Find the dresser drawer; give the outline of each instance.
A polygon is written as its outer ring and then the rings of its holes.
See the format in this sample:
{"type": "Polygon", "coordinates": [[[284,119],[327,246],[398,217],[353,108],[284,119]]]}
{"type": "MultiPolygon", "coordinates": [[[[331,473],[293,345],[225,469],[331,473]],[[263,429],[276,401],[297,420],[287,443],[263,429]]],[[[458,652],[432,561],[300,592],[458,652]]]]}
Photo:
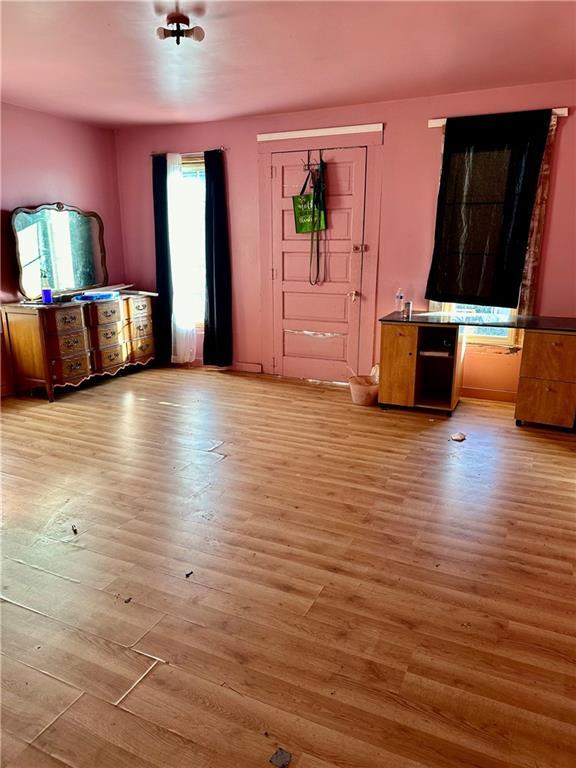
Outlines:
{"type": "Polygon", "coordinates": [[[85,377],[91,373],[92,369],[89,352],[62,359],[53,360],[51,364],[52,372],[52,379],[54,383],[60,383],[85,377]]]}
{"type": "Polygon", "coordinates": [[[153,328],[151,316],[144,316],[131,320],[127,325],[128,334],[131,339],[142,338],[152,335],[152,330],[153,328]]]}
{"type": "Polygon", "coordinates": [[[87,331],[83,329],[72,333],[64,333],[47,337],[47,341],[50,358],[64,357],[84,352],[88,352],[90,348],[87,331]]]}
{"type": "Polygon", "coordinates": [[[47,330],[51,333],[59,333],[80,330],[85,327],[84,310],[83,305],[78,307],[44,310],[47,330]]]}
{"type": "Polygon", "coordinates": [[[525,377],[570,382],[576,382],[576,334],[561,334],[542,332],[526,331],[524,341],[520,376],[525,377]]]}
{"type": "Polygon", "coordinates": [[[127,316],[131,319],[142,316],[150,315],[152,311],[152,303],[150,297],[142,297],[132,296],[125,299],[125,304],[127,312],[127,316]]]}
{"type": "Polygon", "coordinates": [[[126,363],[128,359],[128,351],[125,344],[117,344],[117,345],[94,351],[95,367],[96,371],[103,371],[126,363]]]}
{"type": "Polygon", "coordinates": [[[150,336],[145,338],[136,339],[129,344],[130,350],[130,356],[132,360],[135,360],[149,356],[154,354],[154,338],[150,336]]]}
{"type": "Polygon", "coordinates": [[[102,348],[110,346],[116,346],[124,342],[125,339],[122,322],[103,324],[91,327],[91,335],[93,346],[97,348],[102,348]]]}
{"type": "Polygon", "coordinates": [[[520,377],[516,403],[515,417],[517,420],[564,427],[573,427],[576,415],[576,383],[563,382],[541,379],[520,377]]]}
{"type": "Polygon", "coordinates": [[[114,301],[94,302],[89,305],[90,319],[91,325],[98,325],[121,321],[123,316],[122,306],[123,302],[119,300],[112,300],[114,301]]]}

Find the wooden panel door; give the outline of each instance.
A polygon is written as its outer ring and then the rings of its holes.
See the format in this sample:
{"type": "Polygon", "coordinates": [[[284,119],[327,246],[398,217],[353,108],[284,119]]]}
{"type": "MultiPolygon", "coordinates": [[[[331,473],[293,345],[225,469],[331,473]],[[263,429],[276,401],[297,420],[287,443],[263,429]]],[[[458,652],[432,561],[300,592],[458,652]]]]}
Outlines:
{"type": "MultiPolygon", "coordinates": [[[[327,230],[321,233],[321,281],[315,285],[310,284],[310,235],[295,233],[292,196],[300,193],[306,174],[307,151],[274,153],[272,157],[272,218],[274,309],[274,372],[281,375],[330,381],[344,381],[357,372],[358,360],[360,316],[362,305],[361,287],[363,250],[366,159],[366,148],[323,149],[323,158],[326,163],[327,230]]],[[[319,151],[312,151],[309,156],[314,163],[319,160],[319,151]]]]}
{"type": "Polygon", "coordinates": [[[418,340],[418,326],[409,325],[404,326],[383,323],[381,329],[380,383],[379,392],[379,402],[385,404],[407,406],[414,406],[415,398],[416,369],[418,340]]]}

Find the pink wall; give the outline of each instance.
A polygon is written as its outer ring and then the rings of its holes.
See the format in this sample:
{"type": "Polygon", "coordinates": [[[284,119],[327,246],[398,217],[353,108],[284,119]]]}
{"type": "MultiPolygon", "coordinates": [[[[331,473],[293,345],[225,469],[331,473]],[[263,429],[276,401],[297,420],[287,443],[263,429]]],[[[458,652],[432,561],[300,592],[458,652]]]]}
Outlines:
{"type": "Polygon", "coordinates": [[[508,401],[514,401],[518,386],[521,358],[521,351],[513,351],[504,347],[491,347],[468,344],[466,348],[463,371],[463,396],[508,401]]]}
{"type": "MultiPolygon", "coordinates": [[[[110,280],[131,280],[143,288],[154,288],[155,268],[150,154],[154,152],[194,152],[222,145],[226,146],[233,267],[235,358],[238,363],[258,365],[262,360],[261,320],[262,292],[270,288],[261,284],[261,258],[259,251],[257,133],[370,122],[385,122],[380,251],[376,317],[391,310],[395,291],[400,285],[417,306],[424,306],[423,296],[431,252],[440,161],[441,130],[426,128],[430,117],[576,105],[575,81],[568,81],[458,94],[191,125],[146,126],[117,129],[115,147],[112,131],[4,104],[2,116],[2,225],[7,223],[7,212],[18,206],[60,200],[100,212],[104,221],[110,280]]],[[[576,117],[560,119],[555,153],[538,303],[540,314],[576,315],[576,192],[573,170],[576,165],[576,117]]],[[[466,388],[514,390],[518,363],[502,355],[494,355],[488,363],[470,352],[465,365],[466,388]]],[[[13,260],[4,258],[1,286],[4,300],[15,296],[13,260]]]]}
{"type": "MultiPolygon", "coordinates": [[[[431,254],[442,137],[440,129],[427,129],[427,119],[435,117],[576,105],[574,80],[449,95],[191,125],[145,126],[119,129],[116,135],[126,277],[145,288],[154,287],[154,251],[150,154],[154,152],[192,152],[225,145],[228,175],[234,292],[235,360],[240,363],[259,363],[262,359],[260,328],[262,290],[270,286],[261,286],[258,214],[257,133],[373,122],[385,122],[379,275],[377,289],[377,317],[391,310],[395,291],[400,285],[417,306],[424,306],[424,292],[431,254]]],[[[573,169],[576,165],[576,116],[560,119],[555,154],[538,304],[540,314],[576,315],[576,193],[573,169]]],[[[482,365],[468,365],[467,387],[494,388],[494,375],[489,382],[482,380],[482,365]]],[[[502,367],[503,389],[510,387],[510,360],[502,367]]]]}
{"type": "MultiPolygon", "coordinates": [[[[60,201],[99,213],[103,219],[108,268],[111,280],[115,282],[123,280],[124,276],[114,141],[113,131],[2,103],[2,145],[1,202],[3,227],[10,227],[10,212],[18,206],[35,206],[43,203],[60,201]]],[[[2,300],[13,299],[17,290],[10,236],[2,239],[8,250],[1,282],[2,300]]]]}

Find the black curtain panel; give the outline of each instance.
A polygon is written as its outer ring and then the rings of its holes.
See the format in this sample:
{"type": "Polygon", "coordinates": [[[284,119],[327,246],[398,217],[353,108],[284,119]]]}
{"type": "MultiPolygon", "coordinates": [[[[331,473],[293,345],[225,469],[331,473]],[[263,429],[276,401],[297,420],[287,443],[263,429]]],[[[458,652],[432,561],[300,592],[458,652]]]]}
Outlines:
{"type": "Polygon", "coordinates": [[[206,295],[203,361],[205,365],[228,366],[232,364],[233,357],[232,336],[232,290],[227,201],[223,150],[213,150],[205,153],[206,204],[205,217],[206,257],[206,295]]]}
{"type": "Polygon", "coordinates": [[[155,329],[156,358],[158,363],[167,364],[171,362],[172,346],[172,283],[170,257],[168,214],[167,177],[167,159],[165,154],[153,155],[152,161],[156,265],[156,289],[159,295],[154,303],[155,309],[154,325],[155,329]]]}
{"type": "Polygon", "coordinates": [[[437,301],[504,307],[517,307],[529,234],[530,223],[551,114],[551,110],[533,111],[447,119],[441,179],[438,200],[433,257],[425,297],[437,301]]]}

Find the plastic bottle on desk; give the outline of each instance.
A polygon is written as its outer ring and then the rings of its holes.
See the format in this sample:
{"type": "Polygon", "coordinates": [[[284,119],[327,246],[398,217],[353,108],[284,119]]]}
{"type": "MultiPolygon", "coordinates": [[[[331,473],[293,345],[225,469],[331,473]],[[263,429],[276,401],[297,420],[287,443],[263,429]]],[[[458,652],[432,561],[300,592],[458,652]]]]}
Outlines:
{"type": "Polygon", "coordinates": [[[41,276],[41,286],[42,302],[45,304],[49,304],[53,303],[53,297],[52,290],[49,283],[46,273],[42,271],[41,276]]]}
{"type": "Polygon", "coordinates": [[[403,289],[399,288],[395,295],[395,311],[401,313],[404,308],[404,294],[403,289]]]}

